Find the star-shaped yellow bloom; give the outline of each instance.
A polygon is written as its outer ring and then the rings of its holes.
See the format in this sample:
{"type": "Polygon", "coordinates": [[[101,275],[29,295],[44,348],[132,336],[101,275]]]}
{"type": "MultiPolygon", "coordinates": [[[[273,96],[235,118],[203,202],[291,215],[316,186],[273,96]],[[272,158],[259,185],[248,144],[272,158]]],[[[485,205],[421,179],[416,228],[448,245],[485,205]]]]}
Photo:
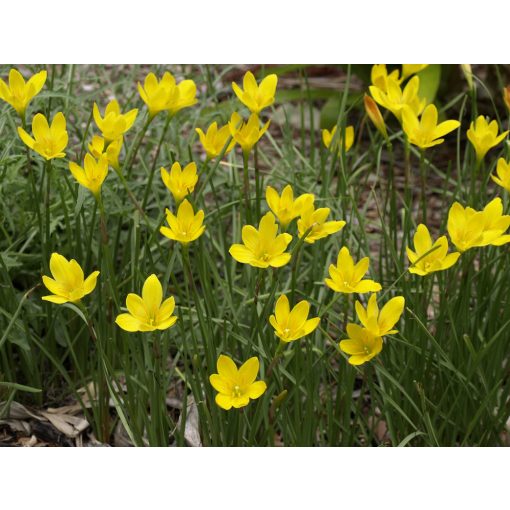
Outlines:
{"type": "Polygon", "coordinates": [[[200,141],[206,153],[208,159],[213,159],[219,156],[225,148],[224,154],[229,153],[235,145],[236,141],[232,139],[226,148],[227,143],[231,136],[229,125],[225,125],[218,129],[217,122],[213,122],[208,128],[205,134],[202,129],[196,128],[195,130],[199,136],[200,141]]]}
{"type": "Polygon", "coordinates": [[[46,276],[42,277],[44,285],[53,294],[41,297],[43,300],[58,304],[61,304],[69,302],[74,303],[79,302],[81,298],[90,293],[95,289],[99,272],[94,270],[85,280],[83,270],[75,259],[68,260],[58,253],[52,253],[50,260],[50,270],[53,278],[46,276]]]}
{"type": "Polygon", "coordinates": [[[167,102],[166,107],[170,115],[174,115],[181,110],[185,108],[190,107],[197,103],[198,101],[196,97],[197,89],[195,82],[192,80],[188,79],[182,81],[176,85],[177,93],[176,95],[172,95],[169,101],[167,102]]]}
{"type": "Polygon", "coordinates": [[[26,82],[20,72],[15,69],[11,69],[9,73],[9,86],[0,78],[0,98],[12,106],[16,111],[20,117],[24,118],[27,106],[30,102],[41,90],[45,83],[48,73],[44,70],[34,75],[26,82]]]}
{"type": "Polygon", "coordinates": [[[239,369],[231,358],[225,355],[220,355],[217,361],[217,373],[210,375],[209,379],[212,386],[218,393],[215,398],[216,404],[223,409],[229,410],[233,407],[240,408],[248,405],[250,399],[258,399],[266,390],[267,386],[264,381],[256,381],[259,369],[259,360],[255,357],[248,359],[239,369]]]}
{"type": "Polygon", "coordinates": [[[109,143],[117,139],[125,133],[131,128],[137,117],[138,109],[133,109],[125,114],[120,113],[120,107],[117,100],[113,100],[108,103],[105,110],[104,117],[101,116],[99,109],[96,103],[94,103],[93,110],[93,116],[97,126],[104,136],[106,143],[109,143]]]}
{"type": "Polygon", "coordinates": [[[82,168],[77,164],[73,162],[69,162],[69,168],[72,174],[78,182],[78,183],[91,191],[95,197],[98,197],[103,183],[108,174],[108,159],[106,154],[101,155],[98,161],[91,155],[87,153],[84,159],[84,164],[82,168]]]}
{"type": "Polygon", "coordinates": [[[300,238],[304,236],[308,231],[307,235],[304,239],[305,242],[312,244],[316,241],[339,231],[345,226],[346,222],[344,221],[326,221],[330,213],[330,208],[322,208],[314,209],[314,205],[308,205],[302,212],[300,218],[297,223],[298,229],[298,233],[300,238]]]}
{"type": "Polygon", "coordinates": [[[463,207],[460,203],[456,202],[450,207],[447,224],[447,229],[452,242],[460,252],[476,247],[481,247],[489,245],[499,246],[510,242],[510,235],[504,233],[510,225],[510,215],[502,215],[503,207],[500,197],[494,199],[485,207],[483,211],[477,211],[470,207],[463,207]]]}
{"type": "Polygon", "coordinates": [[[364,327],[370,331],[373,335],[382,337],[383,336],[397,333],[398,331],[393,328],[400,318],[402,314],[405,304],[405,300],[403,296],[398,296],[391,299],[384,305],[380,311],[378,307],[376,294],[372,294],[369,299],[366,310],[359,301],[356,300],[355,307],[358,318],[364,327]]]}
{"type": "Polygon", "coordinates": [[[165,330],[173,326],[177,320],[177,316],[173,315],[175,307],[175,301],[174,297],[169,297],[163,301],[163,290],[160,282],[155,274],[151,274],[145,281],[142,290],[142,296],[133,293],[129,293],[126,299],[126,305],[128,312],[118,315],[115,321],[118,326],[124,330],[130,332],[145,332],[157,330],[165,330]]]}
{"type": "Polygon", "coordinates": [[[275,95],[277,84],[277,74],[271,74],[267,76],[261,81],[260,86],[258,85],[254,76],[249,70],[245,75],[243,81],[244,90],[239,87],[235,82],[232,83],[232,87],[236,95],[243,104],[254,114],[258,114],[265,108],[273,104],[275,99],[275,95]]]}
{"type": "Polygon", "coordinates": [[[290,261],[291,253],[284,253],[292,239],[292,235],[285,233],[277,234],[278,228],[273,213],[267,212],[260,221],[258,231],[254,226],[248,225],[244,226],[242,230],[242,239],[244,244],[235,244],[230,247],[229,252],[234,259],[240,263],[249,264],[255,267],[263,268],[284,266],[290,261]]]}
{"type": "Polygon", "coordinates": [[[336,149],[339,155],[344,147],[346,154],[350,149],[354,142],[354,126],[347,126],[345,129],[345,148],[344,146],[342,138],[338,136],[335,136],[337,132],[337,126],[334,126],[330,132],[327,128],[322,130],[322,139],[325,147],[329,149],[333,153],[336,149]]]}
{"type": "Polygon", "coordinates": [[[269,322],[274,329],[276,336],[284,342],[290,342],[301,338],[309,334],[317,328],[320,321],[319,317],[308,319],[310,304],[306,299],[301,301],[290,310],[289,300],[283,293],[277,301],[275,307],[275,314],[269,317],[269,322]]]}
{"type": "Polygon", "coordinates": [[[506,162],[504,158],[499,158],[498,163],[497,161],[496,175],[491,175],[492,180],[497,184],[502,187],[508,192],[510,193],[510,162],[506,162]]]}
{"type": "Polygon", "coordinates": [[[179,242],[185,245],[195,240],[202,235],[205,230],[203,223],[204,217],[204,211],[200,210],[195,214],[191,204],[186,198],[179,206],[176,216],[170,210],[166,209],[166,219],[169,226],[160,227],[161,234],[168,238],[179,242]]]}
{"type": "Polygon", "coordinates": [[[309,204],[313,204],[314,199],[314,195],[309,193],[301,195],[294,200],[294,195],[291,185],[286,185],[280,196],[276,190],[270,186],[267,186],[266,191],[266,200],[269,207],[276,216],[281,224],[282,228],[286,228],[292,220],[299,216],[304,208],[309,204]]]}
{"type": "Polygon", "coordinates": [[[475,149],[477,160],[481,161],[489,150],[497,145],[508,135],[509,131],[504,131],[498,136],[499,127],[497,121],[493,119],[490,123],[484,116],[480,115],[475,122],[471,122],[469,130],[467,132],[467,137],[475,149]]]}
{"type": "Polygon", "coordinates": [[[255,113],[250,115],[248,122],[243,122],[241,116],[236,112],[234,112],[229,123],[229,127],[231,135],[236,143],[240,145],[244,154],[247,155],[268,129],[270,122],[268,121],[261,128],[259,118],[255,113]]]}
{"type": "Polygon", "coordinates": [[[54,117],[50,127],[46,118],[43,114],[39,113],[34,116],[32,123],[32,127],[33,139],[22,127],[18,127],[18,133],[23,142],[30,148],[39,154],[47,160],[65,157],[65,149],[68,143],[68,134],[66,128],[66,121],[63,113],[58,112],[54,117]]]}
{"type": "Polygon", "coordinates": [[[151,117],[162,111],[167,110],[170,103],[174,102],[178,99],[179,93],[174,77],[169,72],[165,72],[160,81],[154,73],[150,72],[145,78],[143,87],[139,82],[138,85],[138,90],[141,98],[147,106],[151,117]]]}
{"type": "Polygon", "coordinates": [[[392,112],[401,123],[402,119],[402,112],[405,106],[408,106],[417,116],[425,109],[426,99],[420,99],[418,95],[419,87],[419,77],[415,76],[408,81],[403,90],[395,79],[388,77],[387,82],[387,92],[375,86],[368,87],[374,100],[380,105],[392,112]]]}
{"type": "Polygon", "coordinates": [[[338,254],[336,266],[332,264],[329,267],[329,272],[330,278],[325,278],[325,282],[334,292],[349,293],[357,293],[378,292],[382,288],[380,284],[370,279],[363,279],[368,270],[369,264],[369,258],[364,256],[356,265],[347,247],[342,247],[338,254]]]}
{"type": "Polygon", "coordinates": [[[434,104],[430,104],[423,110],[420,121],[412,109],[406,106],[402,111],[403,129],[410,143],[424,149],[443,143],[445,135],[456,129],[460,126],[460,122],[456,120],[447,120],[438,124],[438,111],[434,104]]]}
{"type": "Polygon", "coordinates": [[[101,155],[106,154],[108,160],[108,164],[118,172],[120,170],[119,159],[120,152],[123,144],[123,138],[122,136],[106,145],[105,139],[101,136],[95,135],[92,139],[88,146],[89,151],[95,159],[100,159],[101,155]]]}
{"type": "Polygon", "coordinates": [[[454,265],[460,256],[460,252],[455,252],[448,254],[448,242],[446,236],[441,236],[433,243],[428,228],[423,224],[419,224],[413,239],[415,252],[409,247],[406,248],[408,258],[411,264],[409,268],[409,272],[417,275],[424,276],[436,271],[441,271],[449,268],[454,265]]]}
{"type": "Polygon", "coordinates": [[[172,194],[176,202],[179,203],[188,195],[192,193],[198,180],[197,167],[195,163],[191,162],[182,169],[179,162],[174,162],[169,173],[164,167],[161,167],[161,177],[163,182],[172,194]]]}
{"type": "Polygon", "coordinates": [[[399,70],[395,69],[388,74],[387,68],[386,64],[373,64],[371,71],[371,81],[372,85],[380,89],[384,92],[387,92],[387,84],[389,78],[394,81],[398,84],[402,83],[401,82],[399,70]]]}
{"type": "Polygon", "coordinates": [[[340,349],[347,354],[350,355],[348,362],[352,365],[361,365],[369,361],[382,351],[383,343],[381,336],[374,335],[371,331],[358,325],[350,322],[347,326],[347,333],[349,338],[341,341],[339,344],[340,349]]]}
{"type": "Polygon", "coordinates": [[[503,215],[503,204],[501,198],[496,197],[486,205],[482,212],[484,220],[483,228],[484,232],[484,244],[488,244],[496,246],[500,246],[510,242],[510,235],[505,233],[510,226],[510,215],[503,215]]]}

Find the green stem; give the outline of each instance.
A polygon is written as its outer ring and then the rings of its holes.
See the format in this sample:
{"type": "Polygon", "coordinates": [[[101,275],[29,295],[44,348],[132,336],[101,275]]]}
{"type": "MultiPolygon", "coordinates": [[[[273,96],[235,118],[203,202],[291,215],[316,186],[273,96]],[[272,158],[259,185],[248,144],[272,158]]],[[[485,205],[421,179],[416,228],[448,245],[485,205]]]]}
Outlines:
{"type": "Polygon", "coordinates": [[[483,160],[477,158],[475,167],[474,172],[471,173],[470,201],[472,206],[475,207],[477,206],[476,194],[476,184],[478,180],[483,160]]]}
{"type": "Polygon", "coordinates": [[[426,168],[425,155],[424,150],[420,150],[420,168],[421,190],[421,194],[422,216],[422,223],[427,224],[427,211],[426,188],[426,168]]]}
{"type": "Polygon", "coordinates": [[[154,117],[148,114],[145,122],[142,128],[130,149],[127,155],[126,160],[123,167],[121,172],[129,178],[131,177],[132,168],[143,139],[154,117]]]}
{"type": "Polygon", "coordinates": [[[390,233],[393,241],[395,252],[397,249],[398,244],[397,233],[397,216],[396,188],[394,178],[395,158],[392,144],[389,136],[386,141],[387,143],[387,148],[390,159],[387,186],[387,192],[386,203],[389,199],[390,209],[390,233]]]}
{"type": "Polygon", "coordinates": [[[245,220],[246,224],[252,224],[251,218],[250,197],[249,177],[248,168],[249,153],[243,151],[243,191],[245,202],[245,220]]]}
{"type": "Polygon", "coordinates": [[[142,203],[142,208],[144,211],[148,201],[149,194],[152,188],[152,184],[159,155],[161,148],[169,126],[172,119],[172,116],[169,114],[167,118],[160,138],[158,144],[151,168],[144,196],[142,203]]]}
{"type": "Polygon", "coordinates": [[[280,340],[279,344],[271,361],[266,373],[266,380],[269,380],[276,365],[281,357],[283,353],[283,351],[287,344],[284,341],[280,340]]]}
{"type": "Polygon", "coordinates": [[[106,257],[106,270],[108,283],[115,306],[117,310],[121,307],[118,299],[117,292],[116,278],[113,266],[113,262],[109,245],[109,241],[107,229],[107,220],[103,203],[101,196],[98,195],[97,200],[100,212],[100,235],[101,245],[106,257]]]}
{"type": "Polygon", "coordinates": [[[411,198],[410,193],[410,183],[411,171],[410,150],[410,146],[409,141],[407,137],[405,137],[404,149],[405,155],[404,178],[405,176],[404,185],[404,194],[406,206],[409,207],[411,198]]]}
{"type": "Polygon", "coordinates": [[[105,355],[104,349],[99,337],[96,333],[87,309],[80,300],[76,303],[85,318],[89,333],[89,334],[99,353],[98,374],[99,379],[97,389],[97,393],[99,421],[98,438],[101,443],[109,443],[110,429],[109,400],[109,393],[103,359],[105,355]]]}
{"type": "Polygon", "coordinates": [[[301,248],[304,243],[306,238],[312,230],[314,226],[310,227],[298,241],[292,251],[292,265],[291,288],[291,305],[295,304],[294,303],[294,297],[296,285],[297,275],[297,270],[299,266],[301,257],[301,248]]]}
{"type": "Polygon", "coordinates": [[[260,173],[258,161],[258,145],[255,145],[254,150],[254,155],[255,177],[256,204],[257,218],[261,218],[261,193],[262,185],[260,177],[260,173]]]}
{"type": "Polygon", "coordinates": [[[50,235],[50,208],[51,188],[52,160],[47,160],[45,164],[44,171],[46,179],[46,185],[44,202],[45,208],[45,229],[44,242],[42,247],[43,255],[43,265],[47,270],[49,267],[49,253],[52,252],[52,241],[50,235]]]}

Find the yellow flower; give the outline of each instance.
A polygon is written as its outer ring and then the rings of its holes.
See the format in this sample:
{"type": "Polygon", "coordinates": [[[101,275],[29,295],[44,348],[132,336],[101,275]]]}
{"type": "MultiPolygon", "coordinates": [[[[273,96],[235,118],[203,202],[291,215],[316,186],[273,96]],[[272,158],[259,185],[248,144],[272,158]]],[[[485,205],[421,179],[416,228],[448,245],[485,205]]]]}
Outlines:
{"type": "Polygon", "coordinates": [[[198,180],[196,163],[192,162],[187,165],[182,170],[180,163],[176,162],[172,166],[169,173],[164,167],[161,167],[161,177],[165,185],[172,194],[177,203],[181,202],[187,195],[192,193],[198,180]]]}
{"type": "Polygon", "coordinates": [[[345,226],[346,222],[344,221],[326,221],[327,217],[329,216],[330,210],[329,208],[321,208],[315,209],[312,203],[302,211],[300,218],[297,223],[299,237],[303,237],[308,230],[311,229],[304,240],[306,242],[312,244],[316,241],[339,231],[345,226]]]}
{"type": "Polygon", "coordinates": [[[496,170],[497,176],[491,175],[492,180],[497,184],[503,188],[510,193],[510,162],[506,162],[504,158],[499,158],[497,164],[497,168],[496,170]]]}
{"type": "Polygon", "coordinates": [[[386,64],[373,64],[371,71],[371,79],[372,85],[380,89],[384,92],[387,92],[387,82],[389,78],[399,84],[401,83],[400,75],[399,70],[394,70],[388,74],[386,64]]]}
{"type": "MultiPolygon", "coordinates": [[[[341,137],[335,137],[337,130],[337,126],[334,126],[330,132],[327,128],[322,130],[322,139],[325,146],[327,148],[332,152],[334,152],[335,148],[338,148],[338,154],[341,154],[341,150],[343,146],[343,142],[341,137]]],[[[347,126],[345,129],[345,152],[347,153],[353,145],[354,139],[354,126],[347,126]]]]}
{"type": "Polygon", "coordinates": [[[359,301],[356,300],[355,307],[358,318],[364,327],[370,331],[373,335],[382,337],[383,336],[397,333],[398,331],[393,328],[400,318],[404,308],[405,300],[403,296],[398,296],[391,299],[384,305],[380,311],[378,307],[376,293],[370,296],[366,310],[359,301]]]}
{"type": "Polygon", "coordinates": [[[101,188],[104,181],[108,174],[108,160],[105,154],[101,155],[98,161],[91,155],[87,153],[84,159],[84,166],[82,167],[73,162],[69,162],[69,169],[79,184],[90,190],[96,198],[99,197],[101,188]]]}
{"type": "Polygon", "coordinates": [[[302,300],[290,310],[288,299],[283,293],[277,301],[275,307],[275,314],[269,317],[269,322],[274,329],[276,336],[284,342],[290,342],[301,338],[309,334],[317,328],[320,321],[319,317],[308,319],[310,305],[308,301],[302,300]]]}
{"type": "Polygon", "coordinates": [[[418,116],[408,107],[405,107],[402,112],[403,129],[408,138],[410,143],[424,149],[440,144],[444,142],[443,136],[460,127],[460,122],[456,120],[447,120],[438,124],[438,111],[434,104],[429,104],[424,110],[419,121],[418,116]]]}
{"type": "Polygon", "coordinates": [[[510,113],[510,84],[503,89],[503,99],[506,106],[510,113]]]}
{"type": "Polygon", "coordinates": [[[117,171],[120,171],[119,158],[120,153],[123,143],[123,138],[122,136],[108,144],[105,143],[105,139],[101,136],[95,135],[92,139],[88,146],[89,151],[97,160],[102,156],[100,155],[106,154],[108,160],[108,164],[117,171]]]}
{"type": "Polygon", "coordinates": [[[144,81],[144,87],[138,82],[138,90],[141,98],[147,106],[151,117],[164,110],[168,110],[168,104],[176,101],[179,95],[179,91],[176,86],[175,79],[169,72],[166,71],[159,82],[154,73],[150,72],[146,77],[144,81]]]}
{"type": "Polygon", "coordinates": [[[502,214],[503,210],[502,202],[500,198],[495,198],[485,207],[483,211],[477,211],[469,207],[464,208],[460,203],[456,202],[450,207],[447,224],[447,229],[451,240],[458,250],[462,252],[475,247],[481,247],[489,245],[499,246],[510,242],[510,235],[504,235],[504,233],[510,225],[510,216],[502,214]]]}
{"type": "Polygon", "coordinates": [[[369,258],[364,256],[356,265],[347,247],[342,247],[338,254],[336,266],[332,264],[329,267],[329,274],[331,279],[326,278],[325,282],[334,292],[349,293],[357,293],[378,292],[382,288],[380,284],[370,279],[363,279],[368,270],[369,264],[369,258]]]}
{"type": "Polygon", "coordinates": [[[507,135],[509,131],[504,131],[498,137],[498,124],[496,120],[489,122],[484,116],[480,115],[475,122],[471,122],[470,128],[467,132],[467,137],[475,149],[478,162],[481,161],[489,150],[499,144],[507,135]]]}
{"type": "Polygon", "coordinates": [[[0,78],[0,98],[12,106],[16,111],[20,117],[24,118],[26,109],[31,100],[40,92],[45,83],[48,73],[44,70],[32,76],[26,83],[22,75],[15,69],[11,69],[9,73],[9,86],[0,78]]]}
{"type": "Polygon", "coordinates": [[[248,405],[250,399],[258,399],[266,390],[267,386],[264,381],[256,381],[259,369],[259,360],[255,357],[248,359],[239,369],[231,358],[225,355],[220,355],[217,361],[217,373],[210,375],[209,379],[212,386],[218,393],[215,398],[216,404],[223,409],[229,410],[233,407],[240,408],[248,405]]]}
{"type": "Polygon", "coordinates": [[[254,267],[265,268],[270,267],[279,267],[283,266],[289,262],[291,257],[290,253],[284,253],[292,239],[292,235],[285,233],[277,234],[278,228],[273,213],[269,212],[264,215],[260,221],[258,230],[254,227],[250,225],[244,226],[242,230],[242,239],[244,244],[234,244],[230,247],[229,252],[234,259],[241,263],[249,264],[254,267]]]}
{"type": "Polygon", "coordinates": [[[248,122],[243,122],[241,116],[236,112],[234,112],[231,117],[229,124],[230,133],[234,140],[236,142],[240,145],[244,154],[247,155],[268,129],[270,122],[269,120],[261,129],[260,125],[259,118],[255,113],[250,115],[248,122]]]}
{"type": "Polygon", "coordinates": [[[376,336],[369,330],[353,323],[349,323],[346,328],[349,338],[341,341],[339,344],[340,349],[347,354],[350,355],[348,362],[352,365],[361,365],[369,361],[382,351],[383,343],[381,336],[376,336]]]}
{"type": "Polygon", "coordinates": [[[32,123],[32,128],[33,138],[22,128],[18,126],[18,133],[23,142],[30,148],[48,160],[55,158],[65,158],[65,149],[68,143],[68,134],[66,130],[66,121],[63,113],[58,112],[54,117],[50,127],[46,118],[43,114],[39,113],[34,116],[32,123]]]}
{"type": "Polygon", "coordinates": [[[169,227],[161,227],[160,231],[165,237],[179,242],[185,245],[195,240],[202,235],[205,230],[205,226],[203,225],[204,211],[200,210],[195,214],[192,206],[186,198],[179,206],[176,216],[170,210],[166,209],[166,219],[169,227]]]}
{"type": "Polygon", "coordinates": [[[419,84],[419,76],[413,76],[406,85],[403,90],[395,79],[388,78],[387,83],[387,91],[375,86],[370,86],[369,89],[372,96],[377,103],[390,111],[396,116],[399,121],[402,121],[402,109],[407,105],[417,116],[422,112],[427,100],[418,98],[419,84]]]}
{"type": "Polygon", "coordinates": [[[408,247],[406,249],[408,258],[411,264],[409,268],[409,272],[417,275],[424,276],[436,271],[441,271],[449,268],[454,265],[460,256],[460,252],[455,252],[448,254],[448,242],[446,236],[440,236],[433,244],[428,228],[423,224],[419,224],[413,239],[415,252],[408,247]],[[424,255],[429,251],[429,255],[424,255]]]}
{"type": "Polygon", "coordinates": [[[106,143],[109,143],[118,138],[128,131],[132,126],[137,116],[138,109],[133,109],[125,114],[122,114],[117,100],[113,100],[108,103],[105,110],[104,117],[101,117],[100,111],[96,103],[94,103],[93,110],[93,116],[97,126],[104,136],[106,143]]]}
{"type": "Polygon", "coordinates": [[[374,125],[383,136],[386,140],[388,137],[385,122],[379,109],[373,98],[366,94],[364,96],[364,104],[367,115],[370,119],[374,125]]]}
{"type": "Polygon", "coordinates": [[[501,198],[497,197],[487,204],[482,212],[484,220],[483,229],[484,245],[489,244],[495,246],[500,246],[510,242],[510,235],[503,235],[510,226],[510,215],[503,215],[503,206],[501,198]]]}
{"type": "Polygon", "coordinates": [[[196,95],[197,89],[194,80],[182,80],[177,86],[176,84],[177,94],[172,95],[169,101],[167,102],[166,107],[170,115],[175,115],[179,111],[185,108],[192,106],[197,103],[196,95]]]}
{"type": "Polygon", "coordinates": [[[77,261],[73,259],[69,261],[61,255],[57,253],[52,253],[50,260],[50,270],[53,277],[43,276],[43,282],[46,287],[53,294],[41,297],[43,300],[58,304],[70,302],[75,303],[80,301],[82,297],[94,291],[100,271],[93,271],[85,280],[83,271],[77,261]]]}
{"type": "Polygon", "coordinates": [[[460,203],[456,202],[450,207],[447,224],[447,229],[452,242],[460,252],[462,252],[474,247],[483,246],[483,232],[484,220],[483,213],[475,210],[469,207],[464,208],[460,203]]]}
{"type": "Polygon", "coordinates": [[[243,83],[244,90],[239,87],[235,82],[232,83],[232,87],[237,97],[252,113],[257,115],[265,108],[272,105],[274,103],[277,84],[277,74],[271,74],[267,76],[261,81],[260,86],[258,85],[254,76],[249,70],[244,76],[243,83]]]}
{"type": "MultiPolygon", "coordinates": [[[[206,153],[208,159],[212,159],[218,157],[222,152],[231,136],[229,125],[222,126],[219,130],[218,127],[217,122],[213,122],[208,128],[206,134],[200,128],[196,128],[195,130],[199,136],[200,141],[206,153]]],[[[226,148],[224,154],[226,154],[232,150],[236,142],[232,139],[226,148]]]]}
{"type": "Polygon", "coordinates": [[[142,290],[142,296],[133,293],[129,293],[126,299],[126,306],[129,313],[123,313],[117,316],[115,323],[122,329],[129,332],[135,332],[139,331],[144,332],[158,330],[165,330],[173,326],[177,320],[177,316],[172,315],[175,308],[175,301],[174,297],[169,297],[163,301],[163,290],[160,282],[155,274],[151,274],[145,281],[142,290]]]}
{"type": "Polygon", "coordinates": [[[402,80],[405,80],[412,75],[418,73],[430,65],[428,64],[402,64],[402,80]]]}
{"type": "Polygon", "coordinates": [[[288,185],[283,190],[281,196],[279,196],[276,190],[270,186],[267,186],[266,191],[266,200],[269,207],[276,216],[281,224],[282,228],[286,228],[293,219],[299,216],[307,204],[313,204],[314,199],[314,195],[309,193],[301,195],[294,200],[292,186],[288,185]]]}

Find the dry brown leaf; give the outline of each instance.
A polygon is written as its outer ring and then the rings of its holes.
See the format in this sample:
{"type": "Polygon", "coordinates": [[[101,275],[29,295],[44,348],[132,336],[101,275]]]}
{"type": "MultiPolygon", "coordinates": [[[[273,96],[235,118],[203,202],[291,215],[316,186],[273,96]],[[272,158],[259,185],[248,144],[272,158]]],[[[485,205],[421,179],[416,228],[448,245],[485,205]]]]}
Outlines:
{"type": "Polygon", "coordinates": [[[89,427],[88,421],[83,418],[67,414],[61,414],[61,413],[41,411],[41,415],[45,418],[59,431],[71,439],[76,437],[89,427]]]}
{"type": "MultiPolygon", "coordinates": [[[[184,438],[187,445],[193,447],[201,447],[202,444],[199,432],[199,418],[198,409],[193,397],[194,396],[189,395],[187,401],[187,410],[184,434],[184,438]]],[[[181,428],[180,427],[182,416],[182,412],[177,423],[177,429],[181,428]]]]}
{"type": "Polygon", "coordinates": [[[76,416],[63,411],[71,411],[77,413],[73,406],[66,406],[62,408],[50,408],[45,411],[42,410],[37,412],[31,410],[19,403],[14,401],[10,405],[6,419],[0,421],[0,424],[6,424],[15,432],[30,436],[32,432],[32,428],[28,420],[34,419],[40,422],[46,421],[51,423],[54,428],[69,438],[75,438],[90,426],[88,421],[81,416],[76,416]]]}

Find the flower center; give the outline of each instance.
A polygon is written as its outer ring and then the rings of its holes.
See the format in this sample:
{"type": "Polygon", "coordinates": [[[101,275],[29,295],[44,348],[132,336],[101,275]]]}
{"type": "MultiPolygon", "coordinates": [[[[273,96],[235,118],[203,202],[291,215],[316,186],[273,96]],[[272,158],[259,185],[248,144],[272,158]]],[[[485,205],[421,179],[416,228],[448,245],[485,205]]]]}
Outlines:
{"type": "Polygon", "coordinates": [[[270,259],[270,255],[266,252],[264,252],[262,256],[262,260],[264,261],[268,261],[270,259]]]}
{"type": "Polygon", "coordinates": [[[45,138],[39,141],[43,147],[43,150],[46,155],[49,156],[53,155],[56,151],[55,150],[55,144],[53,139],[51,138],[45,138]]]}
{"type": "Polygon", "coordinates": [[[232,397],[238,398],[241,397],[241,389],[239,385],[235,385],[233,388],[232,393],[232,397]]]}
{"type": "Polygon", "coordinates": [[[363,351],[366,355],[369,355],[370,353],[370,348],[369,350],[368,346],[364,346],[363,351]]]}

